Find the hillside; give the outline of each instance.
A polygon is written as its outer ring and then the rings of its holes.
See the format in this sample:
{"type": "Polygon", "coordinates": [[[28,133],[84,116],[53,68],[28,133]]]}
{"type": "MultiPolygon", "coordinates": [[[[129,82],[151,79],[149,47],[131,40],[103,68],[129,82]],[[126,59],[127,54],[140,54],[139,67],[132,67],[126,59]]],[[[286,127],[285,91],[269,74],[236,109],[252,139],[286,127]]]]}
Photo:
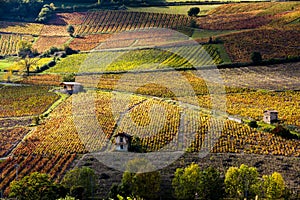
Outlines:
{"type": "Polygon", "coordinates": [[[126,153],[114,152],[115,136],[121,133],[127,133],[138,139],[140,148],[147,153],[141,155],[154,155],[153,165],[166,160],[166,168],[157,165],[162,175],[161,199],[173,199],[171,180],[177,167],[186,167],[194,161],[202,167],[213,166],[220,170],[222,178],[230,166],[245,164],[256,167],[263,174],[270,174],[276,171],[282,174],[292,198],[297,199],[299,195],[300,121],[299,103],[300,99],[300,36],[300,2],[269,2],[205,4],[201,1],[167,1],[151,2],[167,6],[150,6],[148,1],[143,1],[141,8],[131,2],[122,6],[105,2],[95,9],[83,9],[82,1],[74,2],[54,2],[57,8],[45,22],[26,22],[21,19],[13,21],[0,21],[0,134],[2,138],[0,152],[0,194],[7,198],[10,191],[10,183],[33,172],[48,173],[53,181],[60,182],[68,171],[76,166],[89,166],[95,170],[100,187],[96,190],[97,198],[106,198],[112,183],[120,183],[126,153]],[[63,81],[81,83],[83,91],[69,95],[61,85],[63,81]],[[263,121],[265,110],[278,110],[278,120],[270,125],[263,121]],[[30,53],[20,58],[20,40],[28,45],[30,53]],[[188,16],[185,10],[195,6],[200,8],[199,16],[188,16]],[[273,131],[280,124],[289,132],[284,134],[273,131]],[[262,57],[257,60],[253,59],[254,51],[262,57]],[[255,128],[250,122],[258,123],[255,128]],[[69,30],[72,25],[74,32],[69,30]],[[172,153],[177,155],[168,157],[172,153]]]}

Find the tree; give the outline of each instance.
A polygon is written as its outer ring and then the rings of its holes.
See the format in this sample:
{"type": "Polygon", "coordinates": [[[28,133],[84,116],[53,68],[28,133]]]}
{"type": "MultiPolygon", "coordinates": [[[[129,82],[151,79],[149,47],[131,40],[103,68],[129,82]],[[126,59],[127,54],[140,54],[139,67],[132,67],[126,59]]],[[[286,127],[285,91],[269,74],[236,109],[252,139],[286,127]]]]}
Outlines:
{"type": "Polygon", "coordinates": [[[269,199],[278,199],[282,197],[284,193],[285,189],[285,183],[283,178],[280,173],[276,172],[275,172],[271,175],[264,175],[263,178],[262,186],[263,192],[265,197],[269,199]]]}
{"type": "Polygon", "coordinates": [[[240,168],[234,167],[230,167],[227,171],[225,175],[225,187],[226,191],[231,197],[238,198],[244,198],[253,197],[257,193],[258,181],[258,173],[256,168],[254,167],[248,167],[247,165],[241,164],[240,168]]]}
{"type": "Polygon", "coordinates": [[[208,167],[207,169],[203,170],[201,174],[200,185],[200,191],[198,194],[198,198],[204,200],[215,200],[222,199],[222,196],[223,198],[225,192],[224,189],[224,180],[220,177],[220,173],[216,169],[212,167],[208,167]]]}
{"type": "Polygon", "coordinates": [[[70,74],[66,74],[63,76],[63,80],[61,81],[66,82],[74,82],[76,78],[75,79],[76,74],[74,73],[68,73],[70,74]]]}
{"type": "Polygon", "coordinates": [[[200,8],[198,7],[193,7],[189,9],[188,12],[188,16],[195,16],[196,17],[200,12],[200,8]]]}
{"type": "Polygon", "coordinates": [[[145,153],[146,151],[146,150],[143,146],[139,137],[134,136],[131,141],[131,146],[130,144],[129,150],[130,152],[145,153]]]}
{"type": "Polygon", "coordinates": [[[215,169],[211,167],[201,171],[199,166],[193,163],[184,169],[180,168],[176,169],[176,170],[172,184],[175,192],[175,196],[179,199],[194,199],[197,194],[197,199],[206,200],[214,200],[221,199],[224,193],[223,189],[224,181],[220,177],[220,173],[215,169]]]}
{"type": "Polygon", "coordinates": [[[262,57],[260,52],[253,52],[251,55],[251,59],[253,63],[258,64],[256,63],[261,63],[262,61],[262,57]]]}
{"type": "Polygon", "coordinates": [[[160,190],[160,183],[161,177],[159,172],[157,171],[152,171],[153,167],[147,160],[143,159],[136,158],[129,162],[128,163],[126,170],[123,175],[122,180],[121,186],[123,189],[122,193],[126,193],[123,195],[125,196],[129,196],[132,194],[133,196],[142,198],[147,199],[156,199],[160,190]],[[127,192],[124,192],[124,190],[127,190],[127,192]]]}
{"type": "Polygon", "coordinates": [[[69,33],[72,38],[73,36],[73,35],[75,31],[75,30],[74,26],[70,25],[67,27],[67,32],[69,33]]]}
{"type": "Polygon", "coordinates": [[[279,125],[276,126],[271,132],[276,135],[280,136],[287,139],[296,139],[300,138],[296,135],[291,133],[288,129],[283,126],[279,124],[279,125]]]}
{"type": "Polygon", "coordinates": [[[257,121],[253,120],[251,120],[248,124],[249,127],[253,128],[257,128],[258,126],[257,121]]]}
{"type": "Polygon", "coordinates": [[[22,58],[28,57],[28,56],[32,57],[33,51],[32,47],[32,43],[28,41],[24,40],[22,40],[18,42],[17,46],[18,52],[18,56],[22,58]]]}
{"type": "Polygon", "coordinates": [[[30,70],[30,68],[31,70],[33,66],[35,66],[40,59],[36,58],[33,58],[29,56],[26,56],[26,57],[22,59],[16,64],[21,70],[22,71],[26,70],[24,71],[26,71],[26,75],[29,76],[30,70]]]}
{"type": "Polygon", "coordinates": [[[172,181],[172,185],[174,189],[175,195],[178,199],[194,199],[196,193],[200,193],[199,179],[200,180],[201,179],[200,168],[197,164],[193,163],[192,164],[185,168],[177,168],[175,172],[174,177],[172,181]]]}
{"type": "Polygon", "coordinates": [[[20,200],[26,200],[30,199],[41,200],[54,200],[59,198],[63,198],[66,196],[67,192],[65,188],[60,185],[53,183],[50,179],[49,175],[36,172],[35,172],[30,175],[25,177],[18,181],[13,181],[10,185],[10,192],[9,197],[16,198],[20,200]]]}
{"type": "Polygon", "coordinates": [[[66,188],[70,189],[71,197],[73,193],[74,198],[86,199],[92,196],[94,191],[97,186],[96,181],[96,177],[95,172],[91,169],[87,167],[83,167],[81,168],[76,168],[67,172],[65,176],[62,181],[62,183],[66,188]]]}

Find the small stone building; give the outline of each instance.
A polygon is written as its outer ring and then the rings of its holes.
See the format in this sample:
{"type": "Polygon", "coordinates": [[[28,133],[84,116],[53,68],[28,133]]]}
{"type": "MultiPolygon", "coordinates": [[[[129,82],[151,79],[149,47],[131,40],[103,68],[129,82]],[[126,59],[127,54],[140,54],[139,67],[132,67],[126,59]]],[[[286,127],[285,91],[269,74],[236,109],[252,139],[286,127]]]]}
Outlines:
{"type": "Polygon", "coordinates": [[[130,147],[132,138],[132,136],[128,134],[124,133],[119,133],[113,137],[116,139],[114,140],[115,148],[116,151],[128,151],[130,147]]]}
{"type": "Polygon", "coordinates": [[[265,111],[264,112],[263,121],[266,123],[270,124],[274,123],[278,121],[278,111],[274,110],[267,110],[265,111]]]}
{"type": "Polygon", "coordinates": [[[75,94],[83,91],[83,87],[80,83],[76,82],[63,82],[59,85],[63,86],[63,92],[65,92],[71,95],[71,94],[75,94]]]}

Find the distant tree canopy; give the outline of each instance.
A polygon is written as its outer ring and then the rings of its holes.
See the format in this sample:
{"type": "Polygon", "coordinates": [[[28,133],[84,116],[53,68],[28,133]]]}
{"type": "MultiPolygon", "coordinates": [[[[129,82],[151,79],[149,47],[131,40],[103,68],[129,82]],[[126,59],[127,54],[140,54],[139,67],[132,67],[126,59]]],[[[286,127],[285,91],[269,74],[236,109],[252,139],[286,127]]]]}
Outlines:
{"type": "Polygon", "coordinates": [[[73,35],[75,31],[75,30],[74,26],[70,25],[67,27],[67,31],[72,38],[73,36],[73,35]]]}
{"type": "Polygon", "coordinates": [[[40,22],[45,22],[49,17],[50,19],[50,17],[52,13],[56,8],[54,4],[52,3],[48,4],[43,5],[43,6],[36,19],[35,20],[35,21],[40,22]]]}
{"type": "Polygon", "coordinates": [[[34,18],[37,16],[43,5],[43,0],[0,0],[1,7],[0,10],[0,18],[13,18],[19,20],[21,20],[25,18],[34,18]]]}

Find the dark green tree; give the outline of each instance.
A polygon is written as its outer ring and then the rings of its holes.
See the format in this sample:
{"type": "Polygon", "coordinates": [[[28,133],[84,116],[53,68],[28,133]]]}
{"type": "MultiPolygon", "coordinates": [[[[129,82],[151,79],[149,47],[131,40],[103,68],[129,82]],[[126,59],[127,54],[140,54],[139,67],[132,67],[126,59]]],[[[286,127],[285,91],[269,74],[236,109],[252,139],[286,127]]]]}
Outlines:
{"type": "Polygon", "coordinates": [[[262,61],[262,57],[260,52],[253,52],[251,55],[251,59],[253,63],[258,64],[256,63],[261,63],[262,61]]]}
{"type": "Polygon", "coordinates": [[[141,153],[145,153],[146,151],[146,150],[143,146],[139,137],[134,136],[131,141],[131,144],[129,148],[129,151],[134,152],[141,153]]]}
{"type": "Polygon", "coordinates": [[[10,192],[9,197],[14,198],[21,200],[35,199],[36,200],[54,200],[59,198],[63,198],[67,195],[67,190],[62,186],[58,184],[53,183],[50,179],[49,175],[36,172],[35,172],[30,175],[25,177],[18,181],[13,181],[10,185],[10,192]]]}
{"type": "Polygon", "coordinates": [[[253,128],[257,128],[258,126],[257,121],[253,120],[249,122],[248,125],[249,127],[253,128]]]}
{"type": "Polygon", "coordinates": [[[198,198],[204,200],[215,200],[222,199],[224,195],[225,191],[224,184],[224,179],[221,178],[220,175],[219,171],[212,167],[207,167],[209,168],[205,169],[201,172],[200,185],[199,184],[200,190],[198,194],[198,198]]]}
{"type": "Polygon", "coordinates": [[[96,179],[95,171],[87,167],[83,167],[81,168],[76,168],[67,172],[65,176],[62,181],[62,185],[65,187],[70,189],[70,194],[72,194],[77,197],[76,198],[80,197],[83,199],[87,199],[92,196],[93,196],[95,190],[97,186],[96,179]]]}
{"type": "Polygon", "coordinates": [[[192,16],[196,17],[200,12],[200,8],[198,7],[193,7],[189,9],[188,12],[188,16],[192,16]]]}
{"type": "Polygon", "coordinates": [[[73,35],[75,31],[75,30],[74,26],[70,25],[67,27],[67,32],[69,33],[72,38],[73,36],[73,35]]]}

